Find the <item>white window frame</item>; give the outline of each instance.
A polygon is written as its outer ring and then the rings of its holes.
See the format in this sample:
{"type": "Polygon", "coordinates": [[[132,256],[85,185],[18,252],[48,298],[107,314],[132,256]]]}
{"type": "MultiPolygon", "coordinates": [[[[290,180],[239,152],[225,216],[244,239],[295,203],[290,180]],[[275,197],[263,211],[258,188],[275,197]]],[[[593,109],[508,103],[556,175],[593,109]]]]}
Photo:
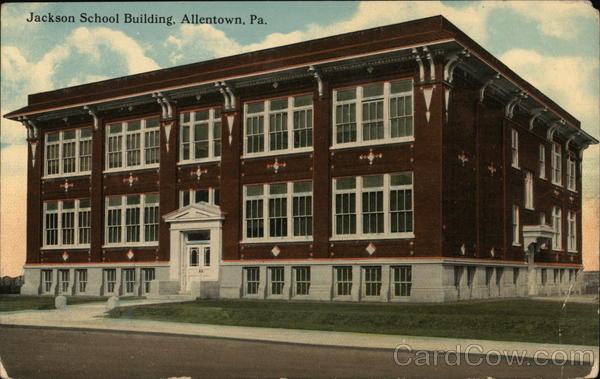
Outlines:
{"type": "Polygon", "coordinates": [[[552,249],[556,251],[563,251],[562,242],[562,210],[560,207],[554,206],[552,210],[552,222],[553,220],[552,226],[555,234],[552,240],[552,249]]]}
{"type": "Polygon", "coordinates": [[[125,121],[112,122],[106,124],[105,150],[105,167],[104,172],[120,172],[125,171],[158,168],[160,164],[160,149],[161,145],[160,130],[160,121],[159,116],[153,116],[140,119],[133,119],[125,121]],[[139,147],[140,153],[140,164],[128,165],[127,158],[127,136],[133,136],[139,134],[140,143],[139,147]],[[159,162],[150,163],[146,163],[146,155],[148,147],[146,145],[146,139],[145,137],[147,133],[155,133],[158,132],[158,145],[151,148],[158,148],[157,158],[159,162]],[[119,137],[121,137],[119,153],[109,151],[109,142],[110,138],[119,137]],[[110,167],[110,154],[120,154],[120,159],[121,165],[117,167],[110,167]],[[128,131],[129,122],[140,121],[140,127],[138,130],[128,131]],[[114,133],[110,133],[111,127],[120,124],[122,131],[114,133]],[[158,120],[157,125],[152,127],[146,127],[148,120],[158,120]]]}
{"type": "Polygon", "coordinates": [[[179,191],[179,208],[182,208],[188,205],[193,204],[199,203],[196,197],[197,194],[196,191],[204,190],[208,190],[208,200],[207,204],[219,206],[220,202],[220,189],[218,188],[208,187],[210,188],[192,188],[187,190],[183,190],[179,191]],[[188,204],[185,204],[186,196],[188,199],[188,204]],[[219,200],[217,205],[217,197],[219,200]]]}
{"type": "Polygon", "coordinates": [[[356,86],[335,88],[333,91],[332,98],[332,150],[336,149],[360,146],[368,146],[407,142],[414,141],[415,130],[414,113],[414,84],[412,79],[399,79],[384,82],[366,83],[356,86]],[[363,125],[362,104],[379,99],[383,100],[383,138],[365,140],[363,137],[363,125]],[[391,118],[391,107],[390,103],[393,98],[404,98],[410,95],[411,112],[403,117],[410,117],[412,135],[392,137],[391,128],[392,123],[391,118]],[[341,106],[347,104],[355,104],[356,141],[338,143],[337,138],[337,105],[341,106]],[[364,87],[383,83],[383,95],[365,98],[363,97],[364,87]],[[410,81],[411,90],[391,94],[391,83],[402,82],[407,82],[410,81]],[[348,90],[355,89],[356,95],[355,99],[338,101],[337,96],[338,91],[348,90]]]}
{"type": "Polygon", "coordinates": [[[552,183],[559,186],[562,186],[562,147],[557,143],[552,143],[552,156],[551,163],[552,179],[552,183]]]}
{"type": "Polygon", "coordinates": [[[310,295],[311,279],[311,266],[292,266],[293,284],[293,295],[302,297],[310,295]]]}
{"type": "Polygon", "coordinates": [[[356,181],[355,189],[336,190],[336,186],[337,180],[346,178],[340,177],[332,179],[332,237],[332,241],[346,240],[381,239],[414,238],[414,176],[412,172],[398,172],[385,174],[358,176],[354,177],[356,181]],[[363,190],[364,177],[375,176],[379,175],[383,176],[383,187],[380,187],[383,192],[383,201],[384,229],[383,233],[363,233],[363,225],[362,196],[363,192],[370,192],[369,189],[363,190]],[[390,195],[393,190],[410,190],[411,194],[411,231],[403,232],[391,232],[391,226],[390,195]],[[343,193],[355,193],[355,206],[356,226],[355,233],[351,234],[337,234],[336,206],[336,195],[343,193]],[[411,184],[399,185],[391,186],[391,175],[411,173],[411,184]]]}
{"type": "Polygon", "coordinates": [[[542,179],[546,179],[546,149],[545,145],[541,144],[539,145],[538,156],[538,164],[539,178],[542,179]]]}
{"type": "MultiPolygon", "coordinates": [[[[302,236],[294,236],[294,229],[293,199],[296,197],[313,197],[312,181],[308,180],[297,180],[299,181],[280,183],[270,183],[251,185],[244,185],[243,194],[243,239],[242,243],[277,242],[309,242],[313,240],[314,229],[311,226],[311,234],[302,236]],[[287,235],[270,237],[269,206],[269,199],[286,198],[287,235]],[[262,209],[263,237],[248,237],[247,232],[247,211],[246,202],[252,200],[262,200],[262,209]],[[311,182],[311,192],[294,192],[294,183],[300,183],[303,182],[311,182]],[[286,194],[270,194],[270,184],[286,184],[286,194]],[[248,187],[253,187],[256,186],[262,186],[264,194],[255,196],[248,196],[247,191],[248,187]]],[[[311,211],[311,223],[314,223],[314,211],[311,211]]],[[[311,200],[311,206],[315,202],[311,200]]]]}
{"type": "Polygon", "coordinates": [[[260,268],[256,266],[254,267],[243,267],[242,270],[243,294],[244,297],[258,297],[260,290],[260,268]],[[250,272],[254,273],[253,277],[249,281],[249,274],[250,272]],[[250,285],[252,285],[253,291],[249,292],[250,285]],[[254,292],[254,288],[256,289],[254,292]]]}
{"type": "Polygon", "coordinates": [[[351,298],[353,291],[353,276],[354,274],[352,266],[333,266],[334,298],[351,298]],[[339,274],[346,273],[340,278],[339,274]],[[344,289],[344,291],[340,294],[340,289],[344,289]],[[347,293],[342,293],[346,290],[347,288],[347,293]]]}
{"type": "Polygon", "coordinates": [[[361,266],[362,276],[362,295],[367,298],[374,298],[381,297],[383,289],[383,271],[381,266],[361,266]],[[369,272],[371,272],[371,275],[377,274],[378,277],[372,278],[369,281],[367,277],[369,272]],[[368,291],[370,285],[376,288],[375,292],[368,291]]]}
{"type": "Polygon", "coordinates": [[[282,266],[274,266],[270,267],[267,267],[268,287],[268,293],[269,297],[280,297],[284,296],[285,292],[285,268],[282,266]],[[277,289],[277,291],[273,290],[277,289]]]}
{"type": "Polygon", "coordinates": [[[145,193],[143,194],[113,195],[105,197],[105,219],[104,226],[105,234],[103,247],[142,246],[158,246],[159,242],[160,208],[160,198],[154,203],[147,202],[146,195],[160,195],[157,193],[145,193]],[[139,221],[138,225],[139,240],[126,242],[127,237],[126,210],[128,209],[139,208],[139,221]],[[118,210],[121,209],[120,228],[120,242],[109,242],[109,227],[108,223],[110,210],[118,210]],[[156,223],[152,223],[146,224],[145,214],[147,208],[158,208],[158,219],[156,223]],[[156,241],[146,241],[146,228],[147,226],[156,228],[156,241]],[[127,205],[127,196],[140,196],[140,203],[133,205],[127,205]],[[121,198],[120,205],[109,205],[109,198],[121,198]]]}
{"type": "Polygon", "coordinates": [[[406,298],[411,296],[412,280],[412,265],[404,265],[402,266],[392,266],[390,271],[391,277],[391,290],[392,298],[406,298]]]}
{"type": "Polygon", "coordinates": [[[56,132],[51,132],[45,133],[44,166],[44,174],[43,179],[50,178],[68,177],[82,175],[87,175],[91,174],[92,162],[92,127],[83,127],[83,128],[63,130],[56,132]],[[75,170],[72,172],[64,173],[64,155],[65,151],[64,146],[68,143],[74,143],[75,145],[74,159],[75,163],[75,170]],[[51,146],[58,146],[58,156],[57,158],[58,172],[50,174],[48,172],[49,168],[48,155],[49,157],[48,151],[51,146]],[[69,140],[64,140],[64,132],[75,131],[75,139],[69,140]],[[82,155],[82,143],[89,143],[89,155],[82,155]],[[49,136],[57,133],[59,137],[58,141],[49,142],[49,136]],[[82,159],[88,160],[88,165],[89,169],[85,170],[81,169],[82,163],[82,159]],[[89,136],[82,136],[83,130],[89,130],[89,136]]]}
{"type": "Polygon", "coordinates": [[[136,268],[123,268],[122,271],[122,291],[123,295],[134,295],[136,291],[136,284],[137,280],[136,275],[136,268]],[[131,288],[131,291],[128,289],[131,288]]]}
{"type": "Polygon", "coordinates": [[[511,128],[511,165],[514,169],[515,168],[519,169],[519,135],[517,130],[513,128],[512,130],[511,128]]]}
{"type": "Polygon", "coordinates": [[[183,112],[180,114],[179,135],[179,165],[193,163],[216,162],[221,160],[222,147],[221,134],[215,139],[215,127],[220,124],[219,128],[222,132],[222,127],[221,116],[222,108],[202,108],[183,112]],[[208,152],[207,157],[199,158],[195,158],[195,125],[207,124],[208,128],[208,152]],[[197,114],[202,111],[208,111],[209,118],[204,120],[196,120],[197,114]],[[183,141],[184,134],[182,129],[189,128],[189,141],[183,141]],[[184,158],[184,143],[189,145],[188,158],[184,158]],[[218,141],[219,149],[215,149],[218,141]],[[187,121],[184,118],[189,117],[187,121]]]}
{"type": "Polygon", "coordinates": [[[70,249],[89,248],[91,241],[91,206],[90,199],[69,199],[67,200],[45,201],[43,207],[43,243],[41,249],[70,249]],[[63,213],[73,213],[74,217],[73,223],[74,235],[74,244],[63,244],[63,213]],[[56,227],[57,235],[57,244],[48,244],[47,232],[48,228],[47,221],[47,214],[57,214],[57,223],[56,227]],[[63,208],[64,201],[74,201],[74,207],[65,211],[63,208]],[[90,242],[84,243],[80,243],[81,238],[84,234],[88,234],[90,242]],[[57,203],[57,210],[48,210],[49,203],[57,203]],[[87,225],[81,225],[82,216],[88,220],[87,225]],[[82,201],[85,201],[89,204],[86,207],[82,206],[82,201]]]}
{"type": "Polygon", "coordinates": [[[576,192],[576,182],[577,184],[576,177],[577,179],[576,172],[576,160],[574,155],[570,153],[567,156],[567,168],[566,173],[567,189],[573,192],[576,192]]]}
{"type": "Polygon", "coordinates": [[[58,294],[69,294],[70,280],[70,270],[68,269],[59,269],[57,272],[57,290],[58,294]]]}
{"type": "Polygon", "coordinates": [[[49,269],[44,269],[42,270],[41,271],[41,290],[43,294],[48,294],[52,292],[53,278],[53,270],[49,269]]]}
{"type": "Polygon", "coordinates": [[[312,152],[314,143],[314,103],[312,99],[312,93],[300,93],[289,96],[255,101],[251,101],[244,103],[244,156],[241,158],[267,156],[294,153],[299,153],[312,152]],[[270,141],[270,115],[281,114],[286,113],[287,121],[287,148],[271,150],[270,141]],[[294,113],[304,111],[310,112],[311,127],[306,129],[310,129],[312,138],[309,146],[294,148],[294,113]],[[248,119],[254,117],[262,117],[263,121],[262,139],[263,141],[263,150],[255,152],[248,152],[248,119]],[[270,110],[272,102],[282,100],[287,98],[287,108],[284,110],[270,110]],[[310,105],[294,106],[294,98],[310,96],[310,105]],[[248,105],[262,103],[264,109],[260,112],[248,113],[248,105]]]}
{"type": "Polygon", "coordinates": [[[112,268],[108,268],[103,270],[104,284],[105,282],[104,293],[107,294],[112,294],[116,293],[117,287],[117,273],[116,269],[112,268]]]}
{"type": "Polygon", "coordinates": [[[521,246],[520,231],[520,210],[518,205],[513,205],[512,210],[512,234],[513,246],[521,246]]]}
{"type": "Polygon", "coordinates": [[[534,195],[533,190],[534,192],[533,173],[530,171],[525,171],[524,186],[524,198],[525,208],[530,210],[534,210],[534,195]]]}
{"type": "Polygon", "coordinates": [[[567,223],[568,227],[567,228],[567,250],[570,252],[577,252],[577,219],[576,212],[570,210],[567,215],[568,216],[567,223]]]}
{"type": "Polygon", "coordinates": [[[79,294],[85,293],[87,288],[88,278],[88,270],[86,269],[76,269],[75,272],[75,292],[79,294]]]}

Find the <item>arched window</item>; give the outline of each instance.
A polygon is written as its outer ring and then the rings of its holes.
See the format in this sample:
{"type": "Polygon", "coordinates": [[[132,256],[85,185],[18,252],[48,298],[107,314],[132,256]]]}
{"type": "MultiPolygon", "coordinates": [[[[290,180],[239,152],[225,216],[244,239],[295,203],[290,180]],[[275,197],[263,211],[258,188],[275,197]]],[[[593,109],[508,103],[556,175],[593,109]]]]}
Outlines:
{"type": "Polygon", "coordinates": [[[196,248],[191,248],[190,251],[190,266],[198,266],[199,264],[198,249],[196,248]]]}

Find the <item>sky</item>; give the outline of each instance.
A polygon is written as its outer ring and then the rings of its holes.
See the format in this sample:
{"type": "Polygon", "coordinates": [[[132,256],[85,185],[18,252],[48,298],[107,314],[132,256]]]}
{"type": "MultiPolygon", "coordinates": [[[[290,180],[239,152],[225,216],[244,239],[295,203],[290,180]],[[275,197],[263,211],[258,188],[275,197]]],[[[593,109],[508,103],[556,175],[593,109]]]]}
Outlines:
{"type": "MultiPolygon", "coordinates": [[[[600,136],[599,16],[597,11],[586,1],[492,1],[476,2],[405,1],[401,2],[184,2],[114,3],[3,3],[1,11],[1,115],[26,105],[28,94],[117,77],[358,30],[437,15],[443,15],[508,66],[580,120],[584,129],[596,138],[600,136]],[[179,23],[186,14],[197,14],[201,16],[242,17],[246,25],[195,25],[179,23]],[[172,16],[175,24],[125,24],[125,13],[140,15],[172,16]],[[54,14],[75,17],[74,23],[39,23],[26,21],[32,12],[38,15],[54,14]],[[107,24],[82,22],[82,12],[88,17],[120,15],[120,23],[107,24]],[[264,24],[250,24],[251,15],[263,18],[264,24]]],[[[20,274],[25,260],[26,160],[27,152],[25,127],[18,123],[2,118],[0,128],[0,276],[20,274]]],[[[583,176],[584,265],[586,269],[598,269],[599,235],[599,148],[597,144],[584,152],[583,176]]]]}

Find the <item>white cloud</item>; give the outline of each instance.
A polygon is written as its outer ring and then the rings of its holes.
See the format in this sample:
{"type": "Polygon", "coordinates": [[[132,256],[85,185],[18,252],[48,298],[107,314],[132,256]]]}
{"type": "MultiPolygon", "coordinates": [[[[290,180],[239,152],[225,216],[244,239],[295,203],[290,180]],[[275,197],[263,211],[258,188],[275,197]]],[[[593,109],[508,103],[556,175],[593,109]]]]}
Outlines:
{"type": "Polygon", "coordinates": [[[592,84],[598,82],[598,59],[575,56],[556,56],[544,55],[533,50],[513,49],[501,55],[500,60],[529,82],[536,87],[562,107],[582,121],[582,125],[590,132],[597,135],[599,131],[600,113],[598,106],[600,100],[597,87],[592,84]]]}
{"type": "Polygon", "coordinates": [[[246,45],[241,45],[229,37],[225,33],[210,25],[181,25],[176,34],[168,37],[163,45],[173,50],[170,56],[171,63],[186,63],[200,60],[269,48],[322,37],[421,18],[442,14],[472,37],[481,42],[485,41],[487,37],[487,22],[491,7],[477,3],[469,4],[460,8],[451,7],[436,1],[426,2],[362,2],[353,16],[349,20],[323,26],[312,24],[307,25],[306,30],[298,30],[287,33],[273,33],[266,36],[262,41],[246,45]]]}
{"type": "Polygon", "coordinates": [[[497,7],[505,7],[513,11],[523,18],[528,19],[535,22],[537,28],[542,34],[567,40],[573,40],[578,37],[580,33],[577,25],[581,22],[581,18],[589,18],[598,20],[598,11],[593,8],[590,2],[586,1],[551,1],[539,2],[533,11],[531,1],[507,1],[493,4],[497,7]]]}
{"type": "Polygon", "coordinates": [[[135,40],[122,32],[103,27],[92,28],[82,27],[78,27],[67,39],[68,44],[78,51],[90,57],[96,61],[100,60],[101,46],[117,54],[120,58],[124,59],[127,70],[127,74],[134,74],[158,69],[159,65],[152,59],[146,56],[144,48],[135,40]]]}

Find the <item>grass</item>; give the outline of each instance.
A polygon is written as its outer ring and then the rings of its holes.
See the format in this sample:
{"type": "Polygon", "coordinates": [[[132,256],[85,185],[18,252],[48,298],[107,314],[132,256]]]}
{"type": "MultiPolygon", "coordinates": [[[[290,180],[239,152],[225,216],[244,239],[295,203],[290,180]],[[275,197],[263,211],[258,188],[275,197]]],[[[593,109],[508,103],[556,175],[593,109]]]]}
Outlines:
{"type": "MultiPolygon", "coordinates": [[[[40,296],[0,295],[0,312],[28,310],[44,310],[55,309],[55,298],[52,296],[40,296]]],[[[67,297],[67,305],[79,304],[97,301],[105,301],[105,298],[93,297],[81,297],[67,297]]]]}
{"type": "Polygon", "coordinates": [[[279,328],[374,333],[401,335],[426,336],[548,343],[559,343],[558,330],[560,325],[562,333],[560,344],[598,345],[598,307],[592,304],[568,304],[564,311],[560,302],[521,300],[504,300],[442,304],[401,304],[298,303],[266,301],[202,301],[121,308],[116,308],[110,313],[110,317],[192,323],[279,328]]]}

